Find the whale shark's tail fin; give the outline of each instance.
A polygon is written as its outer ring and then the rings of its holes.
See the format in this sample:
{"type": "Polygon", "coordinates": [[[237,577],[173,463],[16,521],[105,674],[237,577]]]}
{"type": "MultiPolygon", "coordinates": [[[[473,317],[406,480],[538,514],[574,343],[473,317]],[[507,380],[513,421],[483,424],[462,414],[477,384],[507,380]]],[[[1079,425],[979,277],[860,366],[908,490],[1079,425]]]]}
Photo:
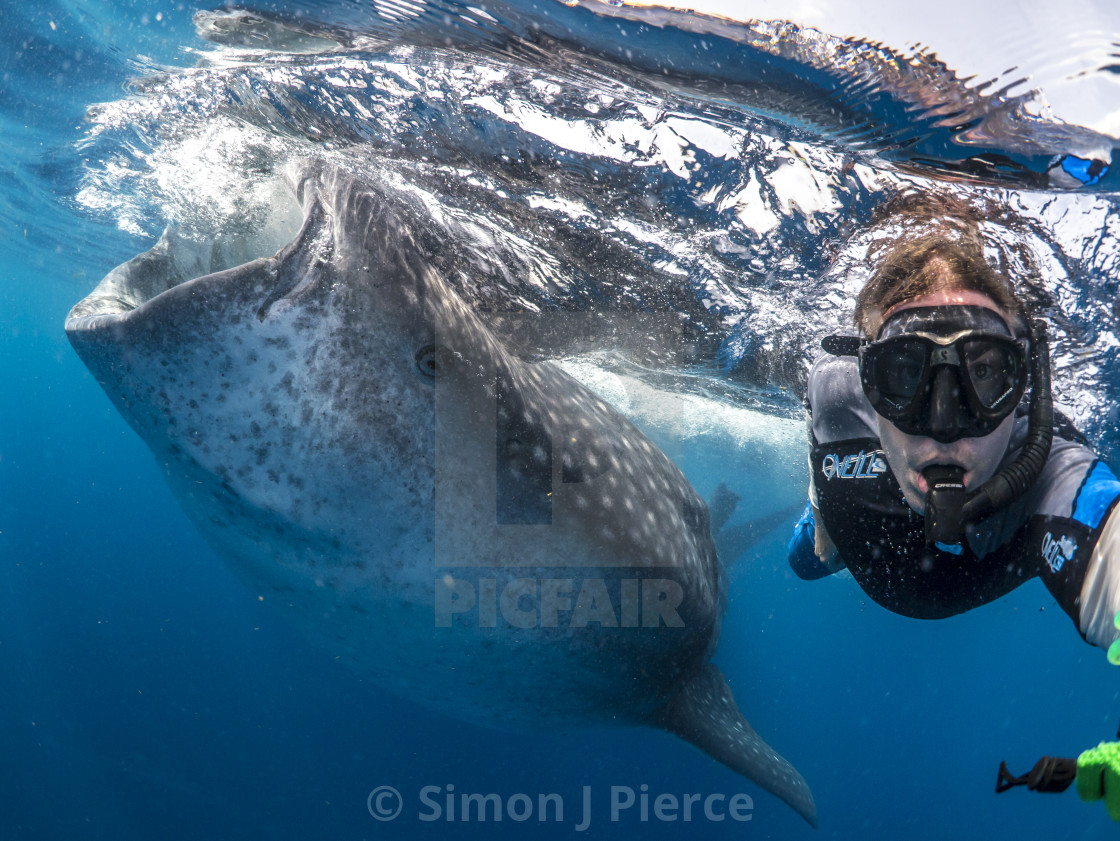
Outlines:
{"type": "Polygon", "coordinates": [[[759,737],[738,709],[726,680],[718,668],[707,663],[662,710],[656,722],[659,726],[691,743],[706,753],[780,798],[815,827],[817,823],[816,807],[807,783],[791,764],[777,753],[759,737]]]}

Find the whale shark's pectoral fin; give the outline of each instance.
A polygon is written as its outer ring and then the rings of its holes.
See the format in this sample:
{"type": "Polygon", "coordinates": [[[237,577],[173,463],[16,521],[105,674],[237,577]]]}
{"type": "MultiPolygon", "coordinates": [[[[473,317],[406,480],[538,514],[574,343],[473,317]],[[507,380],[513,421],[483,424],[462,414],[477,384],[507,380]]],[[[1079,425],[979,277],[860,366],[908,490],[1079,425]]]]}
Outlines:
{"type": "Polygon", "coordinates": [[[729,489],[725,482],[720,482],[708,502],[712,535],[721,531],[735,510],[741,497],[729,489]]]}
{"type": "Polygon", "coordinates": [[[749,550],[773,532],[777,528],[788,523],[792,525],[804,510],[804,502],[800,501],[793,506],[756,519],[722,528],[713,534],[718,555],[727,568],[749,550]]]}
{"type": "Polygon", "coordinates": [[[718,668],[707,663],[662,710],[657,722],[659,726],[691,743],[712,757],[779,797],[813,826],[817,825],[816,807],[809,786],[794,767],[761,739],[739,711],[726,680],[718,668]]]}

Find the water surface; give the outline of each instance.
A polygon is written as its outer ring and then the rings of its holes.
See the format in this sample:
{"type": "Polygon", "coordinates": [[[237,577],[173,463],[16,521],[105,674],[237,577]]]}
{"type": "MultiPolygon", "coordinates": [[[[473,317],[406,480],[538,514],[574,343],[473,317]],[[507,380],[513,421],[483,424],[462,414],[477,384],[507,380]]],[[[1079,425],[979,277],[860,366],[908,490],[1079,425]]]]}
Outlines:
{"type": "MultiPolygon", "coordinates": [[[[1109,117],[1120,105],[1101,97],[1098,113],[1062,123],[1021,72],[980,77],[904,43],[870,44],[779,10],[744,23],[593,4],[281,4],[233,13],[188,4],[69,3],[2,7],[0,58],[0,258],[4,263],[0,429],[0,679],[3,833],[7,837],[519,837],[524,826],[372,821],[364,799],[376,785],[561,793],[575,803],[584,784],[605,798],[612,784],[679,793],[745,790],[739,780],[690,748],[648,731],[598,731],[530,737],[484,731],[414,709],[324,661],[235,581],[178,512],[149,456],[66,347],[60,320],[109,268],[151,245],[166,226],[196,244],[245,230],[267,243],[285,168],[310,155],[342,160],[383,184],[426,232],[429,255],[473,303],[531,354],[556,357],[646,427],[706,496],[723,480],[744,496],[738,518],[782,511],[805,494],[799,390],[820,336],[844,324],[865,273],[859,231],[884,193],[907,181],[986,195],[1021,212],[1027,223],[1016,235],[1046,270],[1058,401],[1117,467],[1117,208],[1109,117]]],[[[736,563],[719,662],[753,722],[814,786],[825,834],[841,838],[1103,837],[1115,827],[1073,796],[992,795],[999,759],[1027,768],[1042,753],[1071,754],[1114,734],[1120,709],[1113,671],[1034,582],[1001,602],[947,622],[921,623],[884,613],[845,578],[810,584],[791,578],[783,554],[786,525],[736,563]]],[[[600,822],[593,831],[637,836],[801,837],[812,833],[761,793],[748,825],[600,822]]],[[[1094,54],[1119,40],[1108,9],[1094,7],[1093,49],[1052,43],[1041,66],[1094,54]]],[[[1116,61],[1107,48],[1079,77],[1108,85],[1116,61]]],[[[544,824],[533,835],[572,838],[572,826],[544,824]]],[[[1013,53],[1035,36],[1008,39],[1013,53]]]]}

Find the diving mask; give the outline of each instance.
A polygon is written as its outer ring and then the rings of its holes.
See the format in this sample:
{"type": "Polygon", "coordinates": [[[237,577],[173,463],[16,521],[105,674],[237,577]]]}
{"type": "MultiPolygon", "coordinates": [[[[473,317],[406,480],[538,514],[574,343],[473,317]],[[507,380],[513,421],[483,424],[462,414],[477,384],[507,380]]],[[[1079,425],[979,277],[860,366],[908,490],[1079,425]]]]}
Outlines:
{"type": "Polygon", "coordinates": [[[955,305],[904,309],[885,320],[877,341],[860,346],[858,353],[862,388],[875,411],[906,434],[930,437],[942,443],[991,434],[1021,401],[1027,383],[1029,344],[1026,338],[1015,338],[999,314],[985,307],[955,305]]]}

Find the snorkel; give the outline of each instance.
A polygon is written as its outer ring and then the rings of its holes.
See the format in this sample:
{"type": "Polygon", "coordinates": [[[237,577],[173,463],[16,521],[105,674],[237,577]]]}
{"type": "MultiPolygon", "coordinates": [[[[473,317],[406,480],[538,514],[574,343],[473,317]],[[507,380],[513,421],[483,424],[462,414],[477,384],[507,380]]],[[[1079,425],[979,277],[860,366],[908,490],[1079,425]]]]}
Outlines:
{"type": "Polygon", "coordinates": [[[1018,499],[1038,478],[1048,458],[1053,438],[1053,407],[1048,340],[1045,324],[1040,318],[1029,321],[1031,394],[1029,405],[1029,424],[1027,438],[1017,457],[974,491],[966,492],[963,480],[965,470],[957,466],[931,465],[922,474],[929,486],[925,507],[925,532],[927,545],[958,546],[963,542],[965,524],[980,520],[1018,499]]]}

